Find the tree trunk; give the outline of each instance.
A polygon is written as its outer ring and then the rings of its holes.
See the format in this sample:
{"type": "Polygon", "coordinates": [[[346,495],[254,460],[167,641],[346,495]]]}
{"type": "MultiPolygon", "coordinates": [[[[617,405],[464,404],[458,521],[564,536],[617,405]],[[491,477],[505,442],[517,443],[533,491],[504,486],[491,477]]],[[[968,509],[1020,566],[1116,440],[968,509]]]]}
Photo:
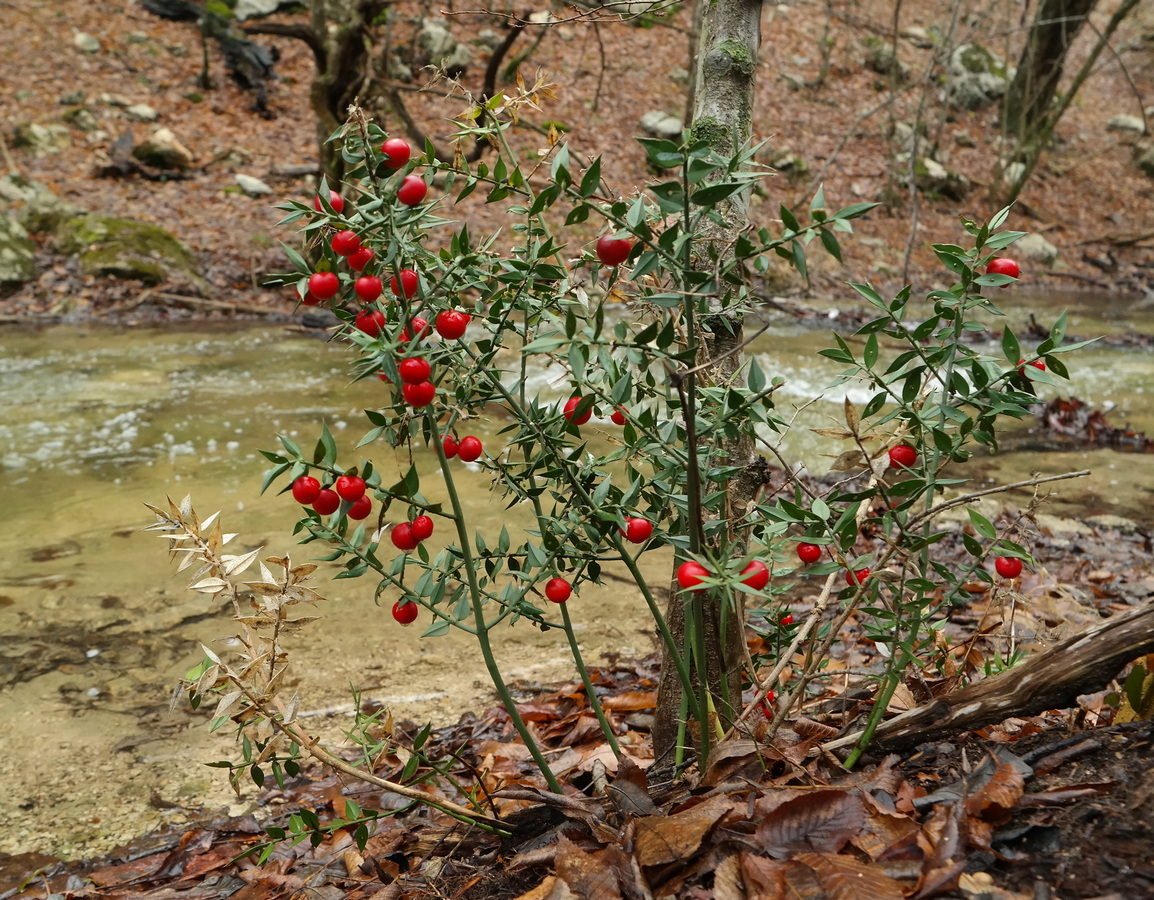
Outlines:
{"type": "Polygon", "coordinates": [[[1061,77],[1066,56],[1077,34],[1098,0],[1043,0],[1032,25],[1015,74],[1003,102],[1003,113],[1008,132],[1016,136],[1021,144],[1030,143],[1037,135],[1055,95],[1061,77]]]}
{"type": "MultiPolygon", "coordinates": [[[[706,139],[724,156],[746,147],[751,140],[756,68],[760,46],[761,0],[701,0],[690,141],[706,139]]],[[[708,687],[723,727],[727,727],[740,708],[744,631],[744,606],[738,593],[735,608],[724,609],[722,596],[692,594],[688,602],[675,590],[666,613],[675,642],[682,645],[685,631],[685,602],[702,604],[706,653],[704,665],[708,687]]],[[[663,663],[654,733],[655,749],[659,758],[675,748],[681,717],[682,688],[667,650],[663,650],[663,663]]],[[[743,342],[742,316],[724,310],[723,298],[717,297],[701,323],[704,337],[699,363],[716,359],[743,342]]],[[[748,223],[749,193],[743,190],[717,206],[724,224],[707,223],[704,240],[725,252],[748,223]]],[[[726,486],[729,510],[741,509],[759,487],[752,442],[744,442],[724,448],[730,465],[741,466],[751,477],[739,477],[726,486]]],[[[700,373],[709,383],[732,382],[744,360],[739,350],[700,373]]],[[[701,663],[692,669],[700,673],[701,663]]],[[[699,747],[701,735],[694,735],[699,747]]]]}

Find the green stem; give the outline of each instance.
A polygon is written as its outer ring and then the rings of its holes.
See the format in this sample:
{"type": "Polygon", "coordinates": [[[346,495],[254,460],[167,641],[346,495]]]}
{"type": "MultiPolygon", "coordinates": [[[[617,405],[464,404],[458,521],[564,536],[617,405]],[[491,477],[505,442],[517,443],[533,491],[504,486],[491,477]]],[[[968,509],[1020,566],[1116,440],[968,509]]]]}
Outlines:
{"type": "Polygon", "coordinates": [[[602,731],[614,754],[619,759],[621,755],[621,750],[612,728],[595,693],[588,670],[583,660],[573,628],[566,603],[560,604],[564,627],[574,661],[581,676],[584,687],[591,706],[600,724],[602,731]]]}

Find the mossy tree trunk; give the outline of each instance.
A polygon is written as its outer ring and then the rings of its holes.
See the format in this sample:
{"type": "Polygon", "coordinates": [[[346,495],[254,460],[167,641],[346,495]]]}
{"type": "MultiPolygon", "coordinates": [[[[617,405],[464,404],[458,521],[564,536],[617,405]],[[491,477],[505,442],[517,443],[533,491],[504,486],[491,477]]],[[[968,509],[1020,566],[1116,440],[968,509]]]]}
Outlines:
{"type": "MultiPolygon", "coordinates": [[[[730,155],[748,145],[751,139],[756,67],[760,48],[761,0],[701,0],[690,139],[707,139],[721,154],[730,155]]],[[[724,597],[694,594],[689,602],[701,605],[707,659],[694,670],[704,672],[720,723],[727,727],[740,707],[744,633],[744,607],[738,594],[735,607],[723,608],[724,597]]],[[[740,351],[730,353],[745,341],[741,313],[727,308],[724,295],[712,299],[709,313],[701,321],[703,338],[698,364],[719,360],[698,374],[705,384],[735,383],[745,359],[740,351]]],[[[654,732],[655,749],[659,759],[675,748],[681,719],[682,688],[667,650],[664,655],[654,732]]],[[[698,251],[701,265],[710,265],[711,254],[728,254],[736,236],[748,225],[749,192],[742,190],[718,206],[722,223],[709,223],[698,251]]],[[[740,474],[725,485],[709,485],[708,490],[724,487],[728,497],[727,509],[738,510],[754,497],[762,481],[751,441],[727,445],[728,465],[740,467],[740,474]]],[[[666,613],[676,642],[683,645],[686,612],[683,596],[674,591],[666,613]]]]}

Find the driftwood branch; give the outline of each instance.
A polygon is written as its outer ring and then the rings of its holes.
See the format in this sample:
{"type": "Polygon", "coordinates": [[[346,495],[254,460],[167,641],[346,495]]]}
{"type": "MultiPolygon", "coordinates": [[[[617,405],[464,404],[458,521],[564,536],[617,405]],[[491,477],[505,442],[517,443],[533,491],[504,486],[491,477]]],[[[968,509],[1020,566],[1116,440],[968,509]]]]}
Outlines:
{"type": "MultiPolygon", "coordinates": [[[[1154,650],[1154,603],[1150,603],[1106,620],[1029,658],[1026,662],[995,677],[988,678],[882,723],[875,732],[870,750],[898,750],[975,729],[1013,717],[1037,715],[1048,710],[1074,707],[1078,696],[1102,690],[1131,661],[1154,650]]],[[[824,744],[826,750],[836,750],[858,743],[860,732],[824,744]]]]}

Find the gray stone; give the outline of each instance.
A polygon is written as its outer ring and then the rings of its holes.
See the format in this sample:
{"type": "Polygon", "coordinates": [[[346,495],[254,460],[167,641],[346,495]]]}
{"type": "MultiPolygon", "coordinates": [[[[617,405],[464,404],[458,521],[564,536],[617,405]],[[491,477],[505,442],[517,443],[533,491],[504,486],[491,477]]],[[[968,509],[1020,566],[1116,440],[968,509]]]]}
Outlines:
{"type": "Polygon", "coordinates": [[[504,38],[494,30],[489,27],[480,31],[472,42],[491,51],[496,49],[503,43],[504,38]]]}
{"type": "Polygon", "coordinates": [[[1117,115],[1108,120],[1106,126],[1106,130],[1126,133],[1133,136],[1140,136],[1146,134],[1146,125],[1141,117],[1129,115],[1117,115]]]}
{"type": "Polygon", "coordinates": [[[1030,233],[1013,244],[1011,250],[1017,257],[1028,259],[1046,267],[1052,267],[1059,257],[1059,250],[1041,235],[1036,233],[1030,233]]]}
{"type": "Polygon", "coordinates": [[[1142,172],[1150,178],[1154,178],[1154,146],[1150,146],[1143,151],[1138,152],[1135,157],[1135,163],[1142,172]]]}
{"type": "Polygon", "coordinates": [[[278,9],[302,5],[292,0],[237,0],[233,12],[234,17],[241,22],[250,18],[258,18],[274,14],[278,9]]]}
{"type": "Polygon", "coordinates": [[[976,140],[970,132],[966,131],[962,131],[955,134],[954,139],[955,144],[959,147],[970,148],[977,146],[976,140]]]}
{"type": "Polygon", "coordinates": [[[0,284],[11,285],[31,280],[35,275],[34,255],[35,245],[24,228],[12,218],[0,218],[0,284]]]}
{"type": "Polygon", "coordinates": [[[24,123],[16,127],[13,140],[15,147],[30,149],[34,156],[41,157],[57,153],[71,146],[72,141],[67,127],[57,123],[43,125],[36,123],[24,123]]]}
{"type": "Polygon", "coordinates": [[[972,42],[958,46],[951,55],[947,68],[946,84],[942,92],[942,99],[952,107],[970,110],[978,110],[996,103],[1006,92],[1011,74],[1005,63],[983,46],[972,42]]]}
{"type": "Polygon", "coordinates": [[[24,229],[33,234],[52,232],[64,221],[85,213],[82,208],[52,193],[48,187],[40,183],[30,181],[18,175],[11,174],[0,178],[0,198],[4,203],[6,217],[15,219],[24,229]]]}
{"type": "Polygon", "coordinates": [[[79,89],[62,94],[58,99],[58,104],[66,106],[74,106],[84,103],[86,96],[83,90],[79,89]]]}
{"type": "Polygon", "coordinates": [[[1015,161],[1008,164],[1003,172],[1002,181],[1004,185],[1011,186],[1015,184],[1022,178],[1026,171],[1026,166],[1024,163],[1015,161]]]}
{"type": "Polygon", "coordinates": [[[680,66],[673,66],[669,72],[670,79],[673,83],[682,88],[687,88],[691,79],[691,74],[687,68],[680,66]]]}
{"type": "Polygon", "coordinates": [[[439,65],[454,52],[457,46],[457,42],[447,27],[435,19],[427,18],[422,20],[418,43],[427,56],[430,63],[439,65]]]}
{"type": "Polygon", "coordinates": [[[72,41],[74,47],[82,52],[91,54],[99,52],[102,48],[99,40],[93,36],[83,32],[75,32],[72,41]]]}
{"type": "Polygon", "coordinates": [[[903,64],[896,54],[890,42],[873,35],[868,35],[861,40],[866,52],[865,63],[866,67],[873,71],[891,78],[900,83],[907,81],[910,73],[907,66],[903,64]]]}
{"type": "Polygon", "coordinates": [[[940,163],[928,157],[918,157],[914,167],[916,187],[925,194],[958,201],[963,200],[968,194],[972,186],[966,177],[948,169],[940,163]]]}
{"type": "Polygon", "coordinates": [[[459,75],[465,72],[473,60],[473,53],[467,45],[458,43],[453,52],[444,60],[442,64],[447,71],[454,75],[459,75]]]}
{"type": "Polygon", "coordinates": [[[899,121],[894,123],[893,136],[895,144],[902,149],[907,156],[915,151],[915,143],[923,149],[928,141],[928,128],[925,122],[917,123],[915,132],[915,124],[909,122],[899,121]]]}
{"type": "Polygon", "coordinates": [[[106,93],[102,93],[99,98],[101,102],[107,105],[123,108],[130,106],[130,101],[121,95],[106,93]]]}
{"type": "Polygon", "coordinates": [[[62,114],[61,119],[73,127],[83,132],[88,133],[94,132],[99,129],[99,124],[90,110],[83,106],[77,106],[66,111],[62,114]]]}
{"type": "Polygon", "coordinates": [[[644,131],[655,137],[673,140],[680,140],[685,127],[681,120],[662,111],[658,110],[647,113],[641,117],[639,124],[644,131]]]}
{"type": "Polygon", "coordinates": [[[160,117],[155,109],[146,104],[135,104],[130,106],[126,107],[125,112],[130,116],[141,121],[148,122],[154,122],[160,117]]]}
{"type": "Polygon", "coordinates": [[[179,241],[164,229],[134,220],[88,215],[71,219],[63,224],[57,235],[57,247],[63,252],[77,256],[84,274],[140,280],[150,285],[168,282],[190,285],[203,292],[209,287],[200,274],[195,256],[179,241]]]}
{"type": "Polygon", "coordinates": [[[913,46],[922,49],[929,49],[933,47],[934,43],[926,29],[919,26],[912,26],[901,29],[900,36],[913,46]]]}
{"type": "Polygon", "coordinates": [[[194,160],[192,153],[176,138],[172,131],[165,127],[157,130],[145,141],[134,148],[133,155],[141,161],[158,168],[181,170],[188,168],[194,160]]]}
{"type": "Polygon", "coordinates": [[[258,196],[271,195],[273,191],[271,187],[261,180],[255,177],[238,173],[235,177],[236,182],[247,195],[255,197],[258,196]]]}

